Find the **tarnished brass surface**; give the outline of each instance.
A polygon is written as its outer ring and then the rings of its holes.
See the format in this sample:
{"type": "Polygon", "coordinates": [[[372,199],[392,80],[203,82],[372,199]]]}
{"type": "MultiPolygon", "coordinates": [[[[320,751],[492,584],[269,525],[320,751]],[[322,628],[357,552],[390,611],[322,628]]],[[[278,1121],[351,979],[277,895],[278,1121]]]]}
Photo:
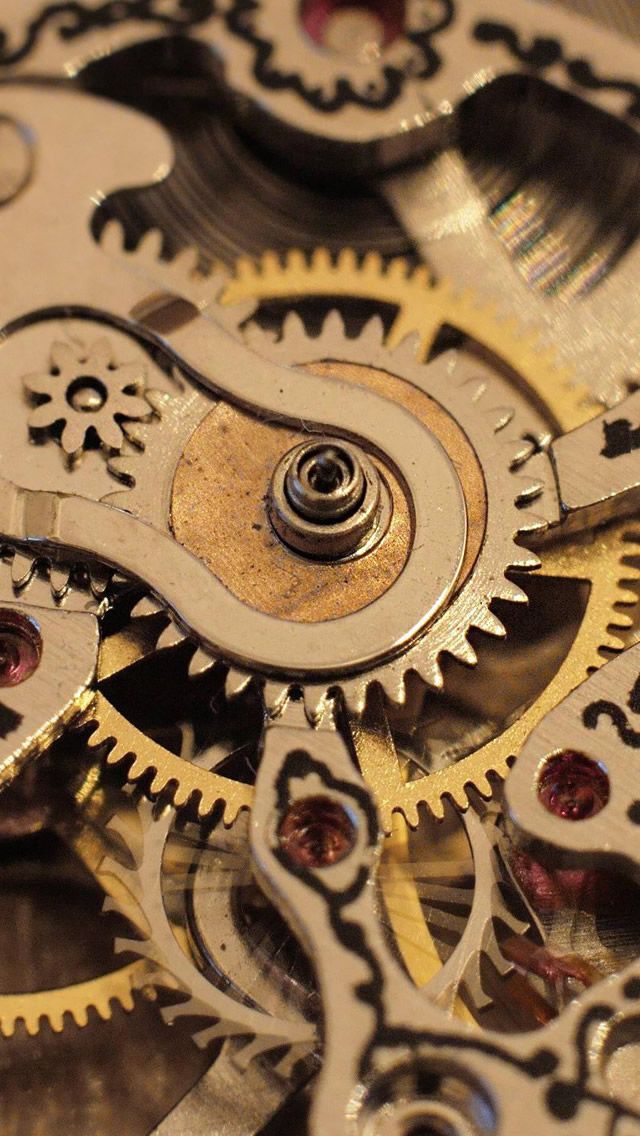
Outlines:
{"type": "MultiPolygon", "coordinates": [[[[321,622],[361,609],[383,594],[402,570],[411,544],[411,507],[393,471],[378,461],[377,465],[388,485],[395,505],[387,534],[367,556],[334,564],[307,561],[285,547],[272,531],[265,508],[265,498],[274,467],[282,455],[307,436],[302,433],[261,421],[230,405],[220,403],[194,432],[177,467],[172,494],[172,524],[176,539],[201,559],[235,595],[259,610],[298,622],[321,622]]],[[[320,375],[330,373],[344,380],[373,390],[406,407],[432,430],[447,451],[460,477],[467,503],[470,537],[461,577],[462,583],[473,564],[482,540],[486,502],[482,473],[465,434],[437,403],[397,377],[370,368],[334,361],[315,364],[312,369],[320,375]]]]}

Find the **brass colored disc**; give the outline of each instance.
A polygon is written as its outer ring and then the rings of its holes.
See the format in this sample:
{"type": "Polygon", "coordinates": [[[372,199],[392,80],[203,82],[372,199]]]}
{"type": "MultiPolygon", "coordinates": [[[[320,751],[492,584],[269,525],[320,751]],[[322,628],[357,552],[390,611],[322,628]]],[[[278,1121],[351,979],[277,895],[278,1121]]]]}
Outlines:
{"type": "MultiPolygon", "coordinates": [[[[401,573],[412,545],[412,521],[410,504],[394,472],[377,458],[376,463],[393,499],[393,514],[386,534],[370,552],[357,558],[336,563],[309,561],[289,550],[273,532],[264,505],[274,467],[286,452],[309,435],[261,420],[221,401],[194,432],[177,467],[172,489],[171,518],[175,538],[202,561],[238,598],[259,611],[297,622],[319,622],[342,617],[362,609],[381,596],[401,573]]],[[[465,434],[437,403],[409,384],[385,372],[341,362],[313,364],[313,371],[365,386],[406,407],[438,436],[458,472],[466,499],[471,537],[462,571],[460,584],[470,571],[481,545],[486,511],[486,495],[481,470],[465,434]]]]}

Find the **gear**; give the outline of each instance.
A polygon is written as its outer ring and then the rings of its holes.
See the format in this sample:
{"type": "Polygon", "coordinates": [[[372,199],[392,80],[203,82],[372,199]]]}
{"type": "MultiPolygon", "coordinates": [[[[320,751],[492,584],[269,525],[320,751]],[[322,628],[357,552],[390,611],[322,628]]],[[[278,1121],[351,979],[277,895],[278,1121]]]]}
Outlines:
{"type": "MultiPolygon", "coordinates": [[[[279,301],[283,307],[299,297],[355,298],[393,307],[395,317],[386,344],[395,349],[412,332],[419,333],[419,354],[427,356],[443,324],[458,329],[505,363],[510,372],[519,375],[561,429],[567,430],[597,413],[597,406],[572,381],[568,372],[556,364],[550,351],[538,347],[534,332],[518,330],[512,321],[503,322],[471,294],[457,295],[449,283],[432,284],[425,268],[412,271],[404,260],[384,266],[380,257],[372,253],[361,262],[348,250],[335,260],[321,250],[309,260],[296,251],[283,262],[272,253],[257,264],[243,260],[220,298],[231,315],[236,303],[279,301]]],[[[555,578],[589,579],[590,589],[582,626],[555,681],[526,713],[521,730],[518,723],[458,762],[426,777],[405,784],[399,766],[378,759],[369,746],[361,753],[362,768],[378,796],[386,830],[390,829],[392,811],[401,810],[412,827],[417,825],[420,804],[441,817],[443,799],[450,796],[460,808],[467,808],[469,786],[475,786],[485,797],[491,794],[490,776],[504,777],[517,743],[535,717],[603,660],[599,648],[619,649],[620,637],[609,625],[624,631],[630,619],[615,606],[632,604],[636,598],[619,581],[633,574],[621,564],[625,553],[624,528],[618,527],[598,536],[593,545],[581,545],[577,556],[572,545],[547,554],[539,574],[555,578]]],[[[129,778],[136,780],[152,776],[153,791],[193,808],[201,819],[211,814],[217,802],[225,801],[225,821],[231,824],[239,809],[250,806],[251,788],[184,763],[122,720],[115,709],[102,702],[96,703],[97,740],[112,739],[108,761],[129,763],[129,778]]],[[[134,614],[143,622],[161,628],[154,641],[157,649],[170,649],[185,641],[184,631],[173,623],[156,601],[144,600],[134,614]]],[[[152,520],[153,488],[145,478],[142,462],[128,469],[133,488],[113,500],[152,520]]],[[[205,673],[216,661],[197,646],[188,665],[192,676],[205,673]]],[[[289,334],[322,358],[324,342],[309,343],[297,321],[289,321],[289,334]]],[[[250,675],[231,669],[226,682],[227,694],[239,693],[250,682],[250,675]]],[[[265,701],[274,711],[283,701],[282,685],[269,681],[265,685],[265,701]]],[[[206,278],[201,275],[189,286],[196,289],[199,304],[212,301],[206,278]]],[[[247,337],[269,348],[265,334],[250,322],[244,326],[247,337]]],[[[342,341],[347,358],[354,348],[353,340],[342,341]]],[[[175,266],[171,270],[174,289],[181,290],[175,266]]],[[[157,431],[159,445],[165,445],[161,424],[157,431]]],[[[460,638],[462,657],[471,660],[460,638]]],[[[484,611],[490,614],[485,597],[481,597],[484,611]]],[[[179,406],[170,417],[180,419],[179,406]]],[[[242,320],[246,320],[246,307],[241,308],[242,320]]],[[[310,690],[311,699],[322,694],[310,690]]],[[[516,479],[507,469],[506,478],[516,479]]]]}
{"type": "Polygon", "coordinates": [[[111,1018],[115,1003],[126,1012],[131,1012],[135,1004],[135,991],[142,990],[147,999],[155,999],[155,989],[151,980],[154,970],[146,960],[138,960],[103,976],[58,989],[16,994],[0,994],[0,1033],[5,1039],[13,1036],[21,1021],[29,1036],[37,1036],[45,1022],[54,1033],[61,1033],[70,1018],[78,1028],[86,1027],[92,1010],[105,1022],[111,1018]]]}
{"type": "MultiPolygon", "coordinates": [[[[328,319],[323,336],[313,341],[301,335],[295,319],[288,322],[286,336],[277,346],[258,331],[248,341],[288,362],[315,362],[330,357],[343,359],[375,374],[369,386],[389,392],[389,383],[384,376],[397,375],[392,394],[401,402],[408,385],[436,384],[435,400],[422,400],[423,414],[411,402],[405,404],[438,437],[445,433],[444,445],[456,433],[466,456],[461,461],[454,450],[454,463],[469,470],[474,483],[466,485],[466,502],[472,518],[469,560],[464,564],[466,577],[475,556],[473,599],[469,587],[460,589],[456,598],[422,640],[403,657],[361,677],[340,682],[351,705],[362,706],[367,685],[379,679],[395,700],[404,698],[404,676],[410,670],[416,670],[427,683],[439,688],[442,680],[439,656],[443,650],[472,665],[475,655],[466,635],[471,625],[502,636],[503,626],[487,605],[495,597],[521,602],[525,595],[504,573],[515,566],[524,570],[537,567],[538,559],[513,542],[513,533],[542,526],[545,521],[527,507],[544,492],[537,474],[519,470],[534,449],[526,436],[544,437],[546,426],[531,407],[522,417],[508,406],[509,388],[497,378],[493,380],[479,363],[476,384],[457,388],[454,375],[441,363],[427,375],[414,358],[415,344],[408,341],[391,353],[384,347],[382,327],[375,320],[357,342],[345,339],[338,316],[328,319]],[[482,477],[487,483],[486,515],[480,522],[482,477]],[[439,427],[426,420],[435,404],[443,416],[439,427]]],[[[247,572],[239,571],[234,579],[201,551],[202,532],[183,526],[178,495],[185,497],[183,512],[193,519],[202,503],[189,497],[211,442],[207,431],[217,429],[214,417],[203,422],[201,448],[197,430],[184,453],[185,479],[178,468],[173,490],[172,513],[173,530],[179,541],[200,557],[247,606],[265,610],[262,596],[246,595],[242,589],[253,586],[247,572]]],[[[343,570],[349,572],[352,609],[357,611],[377,597],[370,592],[374,577],[383,592],[402,570],[402,564],[373,572],[363,558],[358,562],[366,579],[354,585],[350,566],[343,570]]],[[[223,476],[221,486],[205,487],[210,507],[206,516],[207,532],[217,531],[210,509],[216,506],[225,485],[223,476]]],[[[312,715],[321,706],[327,687],[305,684],[312,715]]],[[[269,487],[257,484],[240,488],[239,495],[259,502],[269,487]]],[[[288,688],[274,681],[268,688],[269,698],[280,706],[288,688]]],[[[244,531],[269,531],[259,519],[243,517],[244,531]]],[[[304,576],[300,563],[287,558],[289,576],[304,576]]],[[[264,433],[250,441],[249,450],[265,449],[264,433]]],[[[162,510],[165,489],[156,485],[156,499],[162,510]]],[[[360,385],[346,367],[340,377],[360,385]]],[[[121,503],[135,512],[134,494],[121,503]]],[[[166,511],[164,517],[144,517],[167,527],[166,511]]],[[[274,613],[296,620],[295,609],[274,613]]],[[[238,546],[237,533],[229,533],[226,542],[238,546]]],[[[330,610],[323,618],[346,614],[345,610],[330,610]]],[[[318,588],[317,567],[308,586],[318,588]]],[[[292,590],[279,578],[277,592],[292,590]]],[[[318,621],[316,615],[299,615],[302,621],[318,621]]],[[[239,687],[248,681],[251,671],[238,678],[239,687]]],[[[164,469],[164,478],[173,478],[173,469],[164,469]]],[[[221,424],[221,432],[231,434],[229,424],[221,424]]],[[[175,273],[171,273],[171,286],[175,293],[175,273]]],[[[135,487],[139,491],[142,468],[135,487]]],[[[148,249],[137,254],[147,258],[148,249]]],[[[228,516],[228,501],[222,501],[228,516]]],[[[334,588],[338,578],[334,570],[334,588]]]]}
{"type": "MultiPolygon", "coordinates": [[[[295,251],[284,261],[269,253],[258,263],[242,260],[220,300],[227,305],[245,301],[248,295],[259,301],[288,300],[299,295],[358,297],[393,306],[395,315],[386,343],[393,349],[410,334],[418,332],[422,357],[427,357],[442,325],[451,325],[490,351],[526,382],[563,431],[571,430],[597,413],[600,405],[586,390],[575,385],[567,368],[559,364],[548,347],[541,346],[534,332],[519,328],[514,320],[501,318],[469,291],[457,295],[449,282],[433,283],[426,268],[411,270],[405,261],[397,260],[385,267],[380,257],[371,253],[361,263],[348,249],[336,260],[320,249],[310,259],[295,251]]],[[[551,578],[587,579],[591,589],[580,630],[558,674],[540,697],[510,728],[454,765],[413,782],[403,783],[400,766],[378,761],[367,746],[360,756],[363,773],[376,794],[385,830],[390,831],[393,810],[401,811],[412,828],[418,826],[420,804],[441,818],[445,797],[462,809],[468,806],[468,788],[475,787],[484,797],[493,794],[487,775],[506,776],[514,753],[539,719],[606,658],[606,651],[618,651],[625,645],[619,634],[629,629],[632,618],[619,608],[635,606],[638,597],[625,585],[636,572],[628,565],[629,547],[624,523],[597,535],[592,545],[564,546],[546,553],[538,573],[551,578]]]]}
{"type": "MultiPolygon", "coordinates": [[[[106,856],[92,868],[105,889],[142,938],[122,938],[116,949],[140,954],[155,966],[155,983],[187,991],[191,999],[163,1011],[169,1023],[180,1016],[215,1017],[217,1025],[204,1027],[195,1037],[201,1046],[233,1028],[233,1011],[228,1004],[222,1022],[221,988],[280,1017],[315,1020],[316,1001],[313,979],[297,956],[290,957],[290,934],[271,924],[270,909],[254,886],[248,854],[247,817],[239,818],[231,828],[179,824],[169,808],[160,812],[146,800],[127,797],[135,812],[118,814],[106,830],[106,856]],[[183,914],[176,898],[186,897],[183,914]]],[[[483,1009],[492,1001],[483,984],[480,959],[487,955],[503,978],[513,969],[500,955],[494,928],[497,920],[514,935],[524,933],[529,926],[509,909],[493,880],[497,874],[495,825],[472,813],[463,821],[455,817],[454,836],[466,857],[458,871],[452,859],[452,833],[428,825],[421,831],[417,848],[409,849],[407,827],[386,841],[377,877],[387,916],[385,920],[412,977],[452,1012],[469,1017],[458,996],[463,988],[473,1013],[483,1009]],[[459,946],[452,949],[451,938],[460,937],[459,946]]],[[[310,730],[301,707],[294,704],[285,711],[286,725],[298,720],[303,732],[310,730]]],[[[243,1062],[264,1050],[264,1039],[255,1037],[241,1058],[243,1062]]]]}
{"type": "Polygon", "coordinates": [[[276,13],[268,4],[235,0],[227,15],[227,25],[233,35],[250,44],[255,53],[253,74],[258,83],[268,90],[290,90],[300,96],[311,106],[324,113],[336,113],[349,104],[383,110],[398,100],[405,82],[427,77],[437,68],[438,56],[431,41],[451,24],[454,12],[451,0],[438,0],[434,6],[415,7],[405,13],[405,6],[395,0],[345,11],[344,4],[305,0],[301,7],[293,0],[276,13]]]}
{"type": "MultiPolygon", "coordinates": [[[[5,730],[2,740],[2,759],[0,767],[0,790],[6,788],[27,763],[47,750],[60,734],[90,704],[92,683],[98,656],[98,621],[108,604],[107,594],[112,582],[112,574],[103,568],[54,563],[42,556],[29,555],[14,547],[5,546],[0,549],[0,640],[3,670],[5,730]]],[[[0,820],[0,831],[16,835],[19,830],[18,805],[14,799],[7,815],[0,820]]],[[[25,821],[31,825],[30,808],[26,803],[25,821]]]]}
{"type": "MultiPolygon", "coordinates": [[[[453,367],[430,374],[429,394],[466,436],[484,477],[486,497],[484,518],[472,514],[474,502],[467,497],[467,507],[474,519],[470,522],[470,544],[483,526],[481,547],[474,546],[475,562],[467,565],[463,584],[421,639],[397,660],[390,662],[360,678],[342,680],[340,684],[348,705],[362,708],[366,687],[379,681],[392,700],[404,702],[406,674],[416,672],[428,686],[438,689],[444,684],[440,659],[445,652],[460,661],[474,666],[477,657],[467,635],[471,628],[478,628],[492,635],[502,636],[505,628],[488,606],[496,599],[516,603],[525,601],[524,592],[507,576],[513,569],[527,570],[538,567],[538,559],[514,541],[514,534],[528,525],[534,528],[541,523],[537,514],[523,515],[522,505],[538,498],[541,490],[534,477],[527,477],[525,460],[530,446],[520,440],[539,425],[504,404],[505,390],[482,373],[473,384],[458,384],[453,367]]],[[[308,336],[299,317],[294,314],[284,322],[282,337],[275,344],[268,335],[258,332],[249,338],[252,346],[282,364],[313,367],[326,359],[334,370],[334,361],[367,368],[410,383],[415,373],[415,343],[410,339],[392,352],[385,346],[383,325],[374,317],[357,339],[348,338],[338,313],[328,315],[319,337],[308,336]]],[[[177,531],[178,539],[187,540],[177,531]]]]}
{"type": "Polygon", "coordinates": [[[250,868],[248,843],[241,829],[202,833],[199,829],[174,831],[175,812],[167,807],[159,815],[149,801],[142,800],[137,803],[137,824],[121,823],[117,813],[107,826],[106,834],[111,840],[112,851],[106,854],[97,874],[107,893],[115,894],[114,884],[119,885],[118,900],[107,899],[107,909],[118,908],[143,938],[123,938],[116,943],[116,950],[136,953],[150,961],[156,972],[155,983],[189,993],[189,1001],[182,1000],[162,1011],[169,1023],[184,1015],[214,1020],[193,1037],[202,1047],[219,1038],[238,1038],[242,1043],[242,1062],[247,1064],[255,1057],[287,1048],[288,1058],[280,1058],[280,1069],[286,1068],[292,1057],[310,1053],[315,1037],[314,1027],[299,1014],[290,1013],[286,1018],[261,1008],[245,993],[227,993],[234,979],[227,978],[217,984],[199,970],[193,956],[189,933],[179,930],[185,911],[176,914],[180,892],[186,898],[194,885],[190,874],[202,853],[214,860],[222,858],[226,888],[245,881],[250,868]],[[167,882],[177,895],[162,888],[167,882]]]}
{"type": "Polygon", "coordinates": [[[66,343],[57,342],[52,345],[49,371],[24,377],[24,387],[37,403],[29,418],[29,427],[33,434],[54,433],[61,427],[60,443],[69,460],[75,461],[94,437],[107,453],[120,451],[125,441],[125,422],[142,421],[150,417],[154,410],[144,397],[146,371],[140,363],[116,364],[112,345],[106,337],[94,342],[87,354],[66,343]]]}
{"type": "Polygon", "coordinates": [[[450,280],[435,281],[425,265],[415,268],[403,257],[386,262],[376,251],[361,257],[348,248],[335,257],[322,248],[309,255],[295,249],[283,258],[268,251],[257,261],[241,258],[219,298],[222,307],[234,307],[252,298],[254,302],[290,302],[301,297],[358,298],[393,307],[393,320],[386,337],[386,346],[393,351],[410,335],[418,336],[418,357],[427,359],[442,327],[451,325],[503,361],[551,411],[554,419],[563,431],[571,429],[589,416],[589,405],[597,413],[600,404],[589,398],[587,390],[576,386],[569,368],[559,362],[553,351],[541,339],[535,329],[501,316],[496,306],[483,302],[481,295],[469,290],[459,292],[450,280]]]}

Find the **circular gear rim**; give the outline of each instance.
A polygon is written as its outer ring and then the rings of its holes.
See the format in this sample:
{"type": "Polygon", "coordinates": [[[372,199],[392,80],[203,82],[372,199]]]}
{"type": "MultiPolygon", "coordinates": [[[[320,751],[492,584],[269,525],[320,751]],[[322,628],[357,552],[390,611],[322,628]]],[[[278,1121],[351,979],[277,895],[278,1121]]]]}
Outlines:
{"type": "MultiPolygon", "coordinates": [[[[240,326],[261,299],[290,299],[298,295],[357,297],[394,304],[399,311],[387,338],[390,345],[396,345],[412,332],[420,337],[419,350],[425,355],[437,329],[448,321],[502,359],[545,403],[553,391],[551,413],[561,430],[568,430],[598,413],[598,407],[583,388],[579,388],[534,331],[500,316],[494,306],[484,304],[469,290],[458,294],[450,282],[435,283],[426,267],[413,268],[403,257],[386,264],[378,253],[371,253],[361,260],[349,249],[336,258],[322,248],[309,257],[295,249],[284,258],[269,252],[256,262],[244,257],[219,295],[219,278],[214,278],[209,300],[218,295],[226,326],[230,326],[236,304],[240,326]]],[[[135,783],[151,776],[152,793],[205,819],[220,805],[224,808],[224,824],[231,825],[240,810],[251,808],[251,788],[189,764],[155,744],[126,720],[99,695],[91,715],[96,728],[93,743],[109,743],[108,763],[127,767],[127,779],[135,783]]],[[[558,680],[552,697],[559,699],[605,660],[599,649],[620,650],[623,644],[618,633],[630,629],[631,619],[616,608],[636,605],[637,597],[623,585],[634,575],[622,562],[629,549],[623,529],[612,531],[581,575],[567,566],[561,574],[589,580],[590,592],[580,631],[562,666],[564,686],[558,680]]],[[[377,796],[386,832],[391,830],[393,812],[401,813],[412,828],[419,824],[419,809],[425,807],[436,816],[443,815],[443,799],[450,798],[463,810],[469,806],[469,788],[475,785],[484,796],[492,796],[491,778],[504,779],[511,764],[513,735],[509,730],[450,768],[405,785],[397,772],[385,786],[372,762],[365,773],[377,796]]],[[[175,285],[194,272],[197,255],[183,252],[179,264],[166,266],[175,285]]],[[[184,641],[184,633],[168,617],[156,649],[170,648],[184,641]]],[[[216,663],[196,645],[189,670],[196,675],[216,663]]],[[[252,679],[232,669],[227,678],[227,693],[239,693],[252,679]]],[[[135,614],[144,618],[163,610],[153,601],[144,600],[135,614]]],[[[549,702],[537,700],[528,710],[532,723],[547,710],[549,702]]],[[[192,283],[201,298],[207,294],[207,281],[201,277],[192,283]]],[[[265,690],[267,700],[277,692],[265,690]]]]}

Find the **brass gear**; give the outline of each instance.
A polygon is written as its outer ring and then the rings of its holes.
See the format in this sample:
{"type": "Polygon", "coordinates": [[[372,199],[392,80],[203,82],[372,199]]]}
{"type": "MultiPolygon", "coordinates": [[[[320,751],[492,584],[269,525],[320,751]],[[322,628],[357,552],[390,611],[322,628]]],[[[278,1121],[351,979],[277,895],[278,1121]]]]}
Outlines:
{"type": "Polygon", "coordinates": [[[601,410],[585,389],[577,387],[568,368],[560,364],[552,351],[542,342],[534,329],[500,316],[496,306],[482,301],[481,294],[457,290],[450,280],[435,282],[426,266],[412,267],[404,257],[385,262],[379,253],[371,252],[361,259],[349,248],[334,258],[327,250],[318,249],[310,257],[295,249],[283,258],[269,251],[256,261],[242,257],[236,264],[234,274],[218,298],[223,307],[277,300],[291,302],[302,297],[358,298],[393,306],[397,313],[386,338],[386,346],[394,351],[408,335],[419,335],[420,357],[425,359],[443,325],[453,326],[504,362],[545,405],[549,406],[559,428],[565,432],[601,410]]]}
{"type": "MultiPolygon", "coordinates": [[[[321,249],[309,259],[296,250],[283,259],[268,253],[257,263],[242,259],[219,299],[229,312],[242,303],[240,322],[246,315],[246,302],[292,301],[310,297],[367,299],[379,305],[393,305],[397,312],[387,342],[397,346],[408,334],[418,334],[424,358],[443,324],[453,326],[500,359],[543,405],[560,430],[569,430],[595,415],[599,409],[546,348],[540,348],[536,334],[498,316],[495,310],[470,293],[457,294],[451,283],[434,283],[425,267],[414,269],[403,259],[385,265],[379,255],[371,253],[361,261],[349,249],[335,259],[321,249]]],[[[452,798],[461,809],[468,807],[470,786],[486,797],[492,794],[491,777],[503,778],[521,741],[544,713],[605,659],[601,649],[616,651],[624,645],[618,633],[629,628],[631,619],[616,607],[634,605],[637,596],[623,585],[633,573],[622,562],[629,550],[623,525],[598,533],[592,545],[566,545],[546,554],[541,574],[589,581],[590,591],[580,630],[556,677],[516,724],[451,767],[408,784],[378,751],[370,733],[357,739],[363,771],[378,798],[386,831],[390,831],[392,812],[401,812],[413,828],[419,823],[418,807],[427,807],[437,818],[443,814],[443,798],[452,798]]],[[[109,743],[108,763],[126,765],[128,780],[150,784],[152,793],[172,800],[176,806],[189,806],[199,819],[208,818],[216,807],[224,806],[224,824],[231,824],[240,810],[251,806],[252,788],[184,762],[133,727],[99,694],[91,714],[96,726],[93,742],[109,743]]],[[[185,640],[184,631],[167,621],[156,647],[171,647],[185,640]]],[[[246,675],[231,671],[227,679],[227,694],[234,694],[249,682],[246,675]]],[[[190,669],[197,674],[213,662],[196,649],[190,669]]],[[[145,601],[139,619],[155,618],[162,609],[145,601]]]]}
{"type": "Polygon", "coordinates": [[[28,1036],[36,1036],[45,1024],[55,1033],[60,1033],[71,1020],[79,1029],[87,1025],[93,1010],[104,1022],[112,1017],[115,1004],[130,1013],[135,1006],[135,992],[140,990],[147,999],[155,1000],[156,992],[151,978],[157,971],[146,959],[140,959],[93,979],[55,989],[16,994],[0,994],[0,1037],[11,1038],[22,1021],[28,1036]]]}

